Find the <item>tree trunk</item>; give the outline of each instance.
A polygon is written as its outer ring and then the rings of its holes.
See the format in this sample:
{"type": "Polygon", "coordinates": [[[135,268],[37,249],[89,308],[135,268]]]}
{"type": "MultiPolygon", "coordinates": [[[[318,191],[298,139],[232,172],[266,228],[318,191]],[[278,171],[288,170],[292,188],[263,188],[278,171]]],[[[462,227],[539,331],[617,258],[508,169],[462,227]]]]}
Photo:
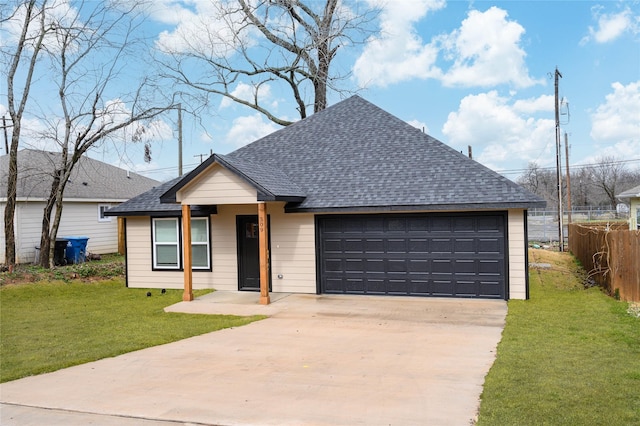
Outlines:
{"type": "MultiPolygon", "coordinates": [[[[57,193],[60,182],[60,171],[56,170],[54,173],[54,177],[49,198],[47,200],[43,213],[40,244],[40,253],[39,266],[46,268],[50,267],[51,252],[51,240],[50,236],[51,226],[51,216],[55,202],[55,194],[57,193]]],[[[55,243],[53,252],[55,252],[55,243]]]]}
{"type": "Polygon", "coordinates": [[[4,218],[5,248],[5,263],[8,267],[12,272],[16,261],[15,244],[15,234],[14,223],[16,202],[18,173],[17,168],[17,157],[20,128],[20,120],[14,122],[9,158],[7,190],[7,202],[5,207],[4,218]]]}
{"type": "Polygon", "coordinates": [[[55,242],[61,218],[63,207],[63,196],[65,184],[69,176],[65,173],[63,182],[62,180],[58,186],[57,192],[55,198],[55,204],[56,210],[53,224],[51,228],[49,240],[54,242],[53,244],[50,244],[49,251],[49,263],[50,267],[54,267],[54,261],[55,242]]]}

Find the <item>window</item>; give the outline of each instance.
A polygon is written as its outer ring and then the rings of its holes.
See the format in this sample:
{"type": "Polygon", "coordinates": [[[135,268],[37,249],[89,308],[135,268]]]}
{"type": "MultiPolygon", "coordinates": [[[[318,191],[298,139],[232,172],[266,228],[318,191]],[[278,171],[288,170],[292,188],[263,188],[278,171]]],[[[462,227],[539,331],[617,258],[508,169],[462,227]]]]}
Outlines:
{"type": "Polygon", "coordinates": [[[154,269],[180,269],[180,248],[178,236],[178,218],[153,219],[152,225],[153,245],[153,265],[154,269]]]}
{"type": "Polygon", "coordinates": [[[209,261],[210,257],[209,242],[209,220],[206,218],[192,218],[191,225],[192,261],[192,269],[209,269],[210,267],[209,261]]]}
{"type": "Polygon", "coordinates": [[[111,208],[111,205],[105,204],[99,204],[98,207],[98,221],[101,222],[111,222],[112,218],[113,217],[107,216],[105,216],[105,212],[110,208],[111,208]]]}
{"type": "MultiPolygon", "coordinates": [[[[154,218],[152,221],[153,259],[153,269],[164,269],[183,270],[181,227],[181,218],[154,218]]],[[[211,270],[209,218],[192,218],[191,225],[192,261],[192,270],[211,270]]]]}

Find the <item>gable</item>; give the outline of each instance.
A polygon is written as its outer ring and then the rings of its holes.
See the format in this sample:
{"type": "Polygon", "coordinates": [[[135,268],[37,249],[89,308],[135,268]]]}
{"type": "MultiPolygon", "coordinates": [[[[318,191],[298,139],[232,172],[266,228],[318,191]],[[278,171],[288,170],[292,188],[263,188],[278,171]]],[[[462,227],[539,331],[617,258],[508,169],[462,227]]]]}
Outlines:
{"type": "Polygon", "coordinates": [[[237,175],[216,163],[215,163],[202,172],[176,193],[176,201],[183,204],[196,205],[225,204],[239,204],[256,203],[258,194],[257,190],[237,175]]]}

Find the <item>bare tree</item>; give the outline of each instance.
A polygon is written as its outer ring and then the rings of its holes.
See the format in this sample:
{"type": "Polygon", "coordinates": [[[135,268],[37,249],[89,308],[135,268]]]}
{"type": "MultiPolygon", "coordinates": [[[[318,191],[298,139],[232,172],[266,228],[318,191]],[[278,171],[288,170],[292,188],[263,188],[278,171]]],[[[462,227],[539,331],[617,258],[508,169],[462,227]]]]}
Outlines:
{"type": "Polygon", "coordinates": [[[5,249],[5,262],[11,271],[15,263],[15,234],[14,223],[17,189],[18,170],[17,165],[17,154],[21,131],[22,120],[29,96],[35,68],[42,49],[44,39],[47,32],[45,15],[42,11],[46,6],[46,1],[42,1],[42,9],[38,8],[35,0],[31,0],[20,5],[11,16],[2,19],[3,24],[10,19],[20,19],[19,14],[23,14],[21,30],[13,49],[9,47],[3,50],[3,58],[7,58],[9,63],[7,75],[7,106],[12,126],[11,144],[8,152],[9,156],[7,191],[7,202],[4,214],[5,249]],[[25,72],[20,72],[23,67],[25,72]]]}
{"type": "Polygon", "coordinates": [[[263,97],[269,85],[276,85],[288,91],[297,108],[300,118],[306,118],[308,106],[313,105],[313,113],[327,107],[327,94],[329,90],[340,90],[337,83],[347,77],[331,67],[340,47],[364,41],[365,24],[374,17],[376,11],[368,10],[363,12],[350,10],[340,0],[261,0],[257,1],[233,0],[225,2],[212,2],[217,8],[217,16],[213,16],[197,30],[180,33],[180,46],[159,43],[159,47],[165,56],[161,59],[165,75],[195,93],[203,94],[206,103],[209,95],[219,95],[258,111],[275,123],[282,125],[292,124],[290,120],[279,116],[268,106],[263,97]],[[250,94],[238,88],[249,88],[250,94]],[[215,27],[219,22],[225,25],[215,27]]]}
{"type": "MultiPolygon", "coordinates": [[[[174,106],[173,101],[154,102],[146,91],[147,85],[144,77],[138,83],[129,71],[140,62],[141,40],[133,38],[144,17],[140,12],[140,2],[76,2],[71,5],[63,2],[30,1],[31,13],[24,20],[22,32],[39,41],[40,60],[36,68],[35,56],[28,69],[28,76],[23,91],[23,103],[34,82],[30,77],[39,72],[41,85],[46,75],[47,90],[40,90],[47,98],[40,98],[37,107],[31,108],[30,115],[39,119],[46,129],[37,133],[40,139],[57,144],[62,155],[59,163],[54,165],[51,172],[53,176],[49,199],[45,204],[41,229],[40,264],[45,267],[52,266],[55,247],[50,241],[55,241],[63,209],[64,191],[72,171],[83,155],[101,143],[110,139],[122,141],[123,131],[138,122],[150,119],[174,106]],[[33,28],[33,22],[40,22],[39,28],[33,28]]],[[[27,47],[28,37],[24,36],[17,40],[17,53],[13,57],[14,62],[20,61],[20,53],[27,47]]],[[[19,134],[11,144],[17,154],[19,134]]]]}
{"type": "Polygon", "coordinates": [[[555,172],[553,170],[546,168],[542,168],[535,162],[530,162],[525,172],[517,180],[518,183],[528,190],[544,199],[549,205],[553,205],[554,202],[557,203],[557,180],[555,172]]]}
{"type": "Polygon", "coordinates": [[[613,156],[604,156],[599,158],[595,164],[589,168],[591,182],[594,187],[603,194],[607,204],[613,208],[617,205],[616,196],[619,191],[619,184],[625,174],[627,173],[625,163],[618,161],[613,156]]]}

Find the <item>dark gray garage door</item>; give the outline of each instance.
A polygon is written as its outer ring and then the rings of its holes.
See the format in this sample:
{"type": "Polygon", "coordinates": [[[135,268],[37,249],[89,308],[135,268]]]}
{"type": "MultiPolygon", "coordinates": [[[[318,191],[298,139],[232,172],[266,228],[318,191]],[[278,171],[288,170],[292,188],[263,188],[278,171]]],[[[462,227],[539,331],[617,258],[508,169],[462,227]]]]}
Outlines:
{"type": "Polygon", "coordinates": [[[505,227],[506,215],[490,214],[332,215],[318,217],[319,257],[320,293],[339,294],[400,295],[493,298],[505,299],[506,268],[505,227]]]}

